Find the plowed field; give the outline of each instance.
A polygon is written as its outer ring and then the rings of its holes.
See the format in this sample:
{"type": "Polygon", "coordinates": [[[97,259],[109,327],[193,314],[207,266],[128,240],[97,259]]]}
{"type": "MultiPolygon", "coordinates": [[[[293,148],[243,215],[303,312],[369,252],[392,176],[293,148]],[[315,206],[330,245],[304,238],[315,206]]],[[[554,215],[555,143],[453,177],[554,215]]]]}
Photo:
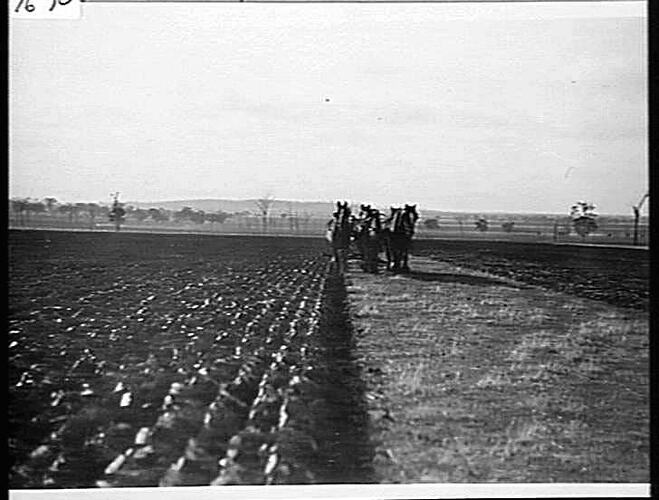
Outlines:
{"type": "Polygon", "coordinates": [[[613,305],[638,309],[647,311],[649,306],[649,252],[643,249],[627,248],[612,248],[592,246],[575,246],[510,242],[490,241],[456,241],[421,240],[413,242],[414,254],[428,257],[462,267],[481,271],[581,297],[604,301],[613,305]]]}
{"type": "Polygon", "coordinates": [[[11,231],[9,235],[9,488],[55,488],[251,484],[410,482],[558,482],[648,481],[648,257],[645,251],[487,242],[415,241],[410,275],[366,274],[353,259],[344,278],[331,271],[323,239],[46,231],[11,231]]]}
{"type": "Polygon", "coordinates": [[[348,362],[342,284],[327,275],[323,241],[306,239],[43,232],[11,232],[10,237],[10,321],[9,330],[10,396],[10,488],[300,483],[346,481],[368,480],[368,446],[362,443],[364,412],[360,411],[358,378],[348,362]]]}

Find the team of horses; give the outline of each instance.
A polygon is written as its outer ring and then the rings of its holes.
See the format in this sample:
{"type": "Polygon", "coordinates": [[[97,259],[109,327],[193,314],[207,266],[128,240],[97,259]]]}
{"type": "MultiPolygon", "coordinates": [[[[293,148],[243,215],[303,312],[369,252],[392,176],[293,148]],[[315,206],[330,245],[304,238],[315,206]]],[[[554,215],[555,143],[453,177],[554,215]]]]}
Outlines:
{"type": "Polygon", "coordinates": [[[328,223],[327,233],[326,237],[332,250],[333,258],[339,273],[343,274],[346,268],[348,255],[353,249],[362,261],[362,269],[367,272],[374,273],[378,272],[379,254],[384,250],[386,257],[387,270],[396,273],[409,273],[408,255],[414,233],[416,223],[419,217],[415,205],[406,204],[402,207],[390,207],[390,214],[387,216],[370,205],[360,204],[358,214],[353,214],[348,203],[337,201],[333,217],[328,223]]]}

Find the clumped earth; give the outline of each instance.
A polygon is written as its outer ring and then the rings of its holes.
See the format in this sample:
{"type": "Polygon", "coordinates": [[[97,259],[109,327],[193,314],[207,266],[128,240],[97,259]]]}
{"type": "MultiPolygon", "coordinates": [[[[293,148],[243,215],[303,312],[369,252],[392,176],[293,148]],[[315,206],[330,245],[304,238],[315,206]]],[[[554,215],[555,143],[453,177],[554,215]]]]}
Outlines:
{"type": "Polygon", "coordinates": [[[413,242],[415,255],[428,257],[460,267],[478,270],[582,297],[601,300],[613,305],[638,309],[647,311],[649,307],[649,252],[644,249],[609,248],[600,246],[576,246],[494,241],[469,241],[419,240],[413,242]]]}
{"type": "Polygon", "coordinates": [[[368,481],[371,449],[365,437],[365,411],[361,405],[359,374],[350,359],[351,331],[348,327],[342,282],[328,272],[323,240],[306,239],[45,232],[10,232],[9,405],[10,488],[265,484],[368,481]]]}
{"type": "Polygon", "coordinates": [[[648,481],[647,264],[644,253],[582,249],[453,242],[416,242],[411,275],[365,274],[354,260],[345,279],[332,272],[322,239],[33,231],[9,231],[9,472],[11,488],[36,488],[360,482],[591,481],[648,481]]]}

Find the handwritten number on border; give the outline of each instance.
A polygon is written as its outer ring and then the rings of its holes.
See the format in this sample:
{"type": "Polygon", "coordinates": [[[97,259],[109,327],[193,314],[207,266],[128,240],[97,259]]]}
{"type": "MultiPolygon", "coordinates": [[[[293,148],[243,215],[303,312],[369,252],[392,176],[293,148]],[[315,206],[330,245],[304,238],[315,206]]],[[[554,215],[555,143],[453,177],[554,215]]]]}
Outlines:
{"type": "Polygon", "coordinates": [[[64,6],[70,3],[72,1],[70,0],[53,0],[50,9],[49,7],[49,11],[53,11],[55,8],[57,4],[64,6]]]}
{"type": "MultiPolygon", "coordinates": [[[[35,6],[28,0],[19,0],[14,12],[19,13],[22,6],[28,12],[34,12],[35,6]]],[[[49,9],[48,9],[51,13],[55,8],[58,5],[64,6],[70,3],[73,0],[53,0],[49,9]]]]}
{"type": "Polygon", "coordinates": [[[19,1],[14,11],[16,13],[20,12],[21,7],[24,6],[25,10],[28,12],[32,12],[36,9],[34,5],[30,3],[30,0],[19,0],[19,1]]]}
{"type": "Polygon", "coordinates": [[[9,0],[11,5],[10,9],[11,17],[22,19],[79,19],[81,16],[81,0],[9,0]]]}

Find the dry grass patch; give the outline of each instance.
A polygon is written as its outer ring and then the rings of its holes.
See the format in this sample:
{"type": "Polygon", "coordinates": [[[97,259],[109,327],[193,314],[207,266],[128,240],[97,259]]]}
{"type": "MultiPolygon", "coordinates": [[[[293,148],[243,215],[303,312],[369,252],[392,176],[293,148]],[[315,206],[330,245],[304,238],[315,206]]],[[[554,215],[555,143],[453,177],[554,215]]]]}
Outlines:
{"type": "Polygon", "coordinates": [[[555,350],[557,342],[555,338],[551,336],[551,333],[543,330],[539,331],[535,331],[530,334],[525,335],[520,343],[513,349],[511,351],[507,359],[512,362],[522,362],[531,359],[537,352],[555,350]]]}
{"type": "Polygon", "coordinates": [[[510,376],[502,372],[496,373],[490,373],[486,375],[482,378],[476,382],[475,386],[479,388],[502,388],[513,385],[513,382],[510,376]]]}
{"type": "Polygon", "coordinates": [[[505,460],[522,452],[527,453],[531,453],[544,452],[547,448],[546,438],[548,430],[547,426],[543,423],[534,418],[521,420],[514,417],[510,424],[505,430],[505,434],[500,443],[494,446],[490,451],[490,455],[497,457],[501,460],[505,460]]]}
{"type": "Polygon", "coordinates": [[[420,299],[417,295],[416,297],[409,293],[401,293],[403,294],[384,296],[384,302],[391,303],[395,303],[413,301],[420,299]]]}
{"type": "Polygon", "coordinates": [[[381,311],[379,307],[375,304],[365,304],[358,309],[354,314],[358,317],[362,317],[373,316],[381,315],[381,311]]]}
{"type": "Polygon", "coordinates": [[[425,363],[419,363],[418,365],[405,368],[398,376],[392,386],[404,394],[418,394],[427,390],[427,385],[424,380],[424,372],[426,368],[425,363]]]}
{"type": "MultiPolygon", "coordinates": [[[[353,320],[361,332],[357,339],[357,351],[366,350],[368,362],[383,369],[380,379],[366,372],[366,381],[384,396],[375,404],[388,406],[394,419],[380,426],[373,438],[381,443],[377,469],[383,482],[458,482],[647,481],[648,398],[647,391],[647,320],[635,313],[537,288],[516,289],[482,281],[458,280],[446,283],[354,273],[352,277],[364,291],[351,297],[355,311],[376,309],[380,316],[354,315],[353,320]]],[[[457,275],[459,271],[448,265],[414,261],[414,269],[431,274],[457,275]]]]}

